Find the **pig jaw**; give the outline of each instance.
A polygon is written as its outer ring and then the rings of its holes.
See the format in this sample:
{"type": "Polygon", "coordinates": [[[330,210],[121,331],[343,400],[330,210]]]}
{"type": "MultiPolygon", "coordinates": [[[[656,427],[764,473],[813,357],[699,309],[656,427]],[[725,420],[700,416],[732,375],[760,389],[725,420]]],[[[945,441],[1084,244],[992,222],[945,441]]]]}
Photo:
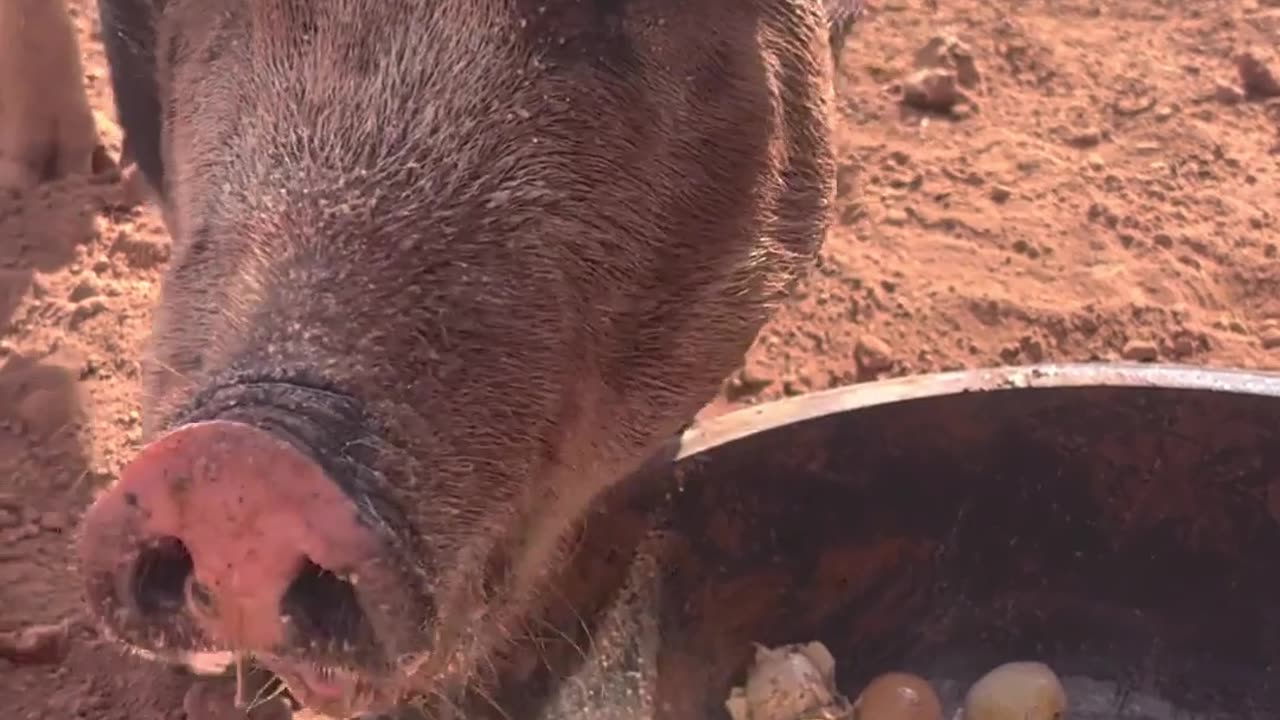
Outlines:
{"type": "Polygon", "coordinates": [[[89,610],[112,636],[139,650],[172,661],[191,654],[231,650],[252,656],[284,678],[303,702],[338,718],[388,707],[400,698],[413,660],[433,645],[422,629],[435,625],[421,573],[405,546],[402,522],[389,504],[376,500],[368,467],[346,452],[338,457],[311,449],[349,447],[350,438],[334,437],[346,409],[335,396],[318,402],[307,388],[286,390],[269,383],[247,383],[209,392],[166,433],[152,440],[87,514],[78,543],[89,610]]]}

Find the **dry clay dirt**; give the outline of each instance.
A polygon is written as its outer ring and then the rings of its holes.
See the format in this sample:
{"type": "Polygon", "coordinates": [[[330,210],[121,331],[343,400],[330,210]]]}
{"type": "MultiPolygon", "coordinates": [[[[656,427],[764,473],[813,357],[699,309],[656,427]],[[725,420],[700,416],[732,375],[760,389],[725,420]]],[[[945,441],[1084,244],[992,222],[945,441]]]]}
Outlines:
{"type": "MultiPolygon", "coordinates": [[[[1280,73],[1280,0],[949,0],[878,0],[847,47],[838,81],[840,182],[837,222],[811,280],[768,329],[709,413],[740,404],[882,377],[957,368],[1058,360],[1137,359],[1255,368],[1280,366],[1280,100],[1274,74],[1280,73]]],[[[129,456],[138,441],[138,366],[169,241],[156,214],[129,197],[115,175],[60,180],[23,195],[0,197],[0,634],[0,708],[16,718],[180,718],[187,678],[122,656],[76,622],[79,600],[69,569],[68,541],[79,511],[129,456]],[[38,626],[71,622],[55,632],[38,626]]],[[[90,0],[75,0],[88,86],[108,152],[120,152],[104,59],[90,0]]]]}

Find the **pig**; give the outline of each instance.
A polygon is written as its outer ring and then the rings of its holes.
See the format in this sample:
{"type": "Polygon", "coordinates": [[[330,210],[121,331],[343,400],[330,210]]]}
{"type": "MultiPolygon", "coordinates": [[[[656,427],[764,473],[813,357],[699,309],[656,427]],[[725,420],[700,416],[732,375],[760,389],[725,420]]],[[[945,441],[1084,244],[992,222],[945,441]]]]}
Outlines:
{"type": "Polygon", "coordinates": [[[0,190],[15,192],[27,190],[41,182],[94,171],[96,159],[103,165],[96,126],[84,85],[84,73],[74,27],[65,0],[3,0],[0,4],[0,190]]]}
{"type": "Polygon", "coordinates": [[[566,539],[596,497],[641,465],[712,399],[790,288],[804,277],[828,230],[833,199],[831,18],[839,3],[823,0],[99,0],[102,30],[121,127],[173,239],[143,372],[143,446],[84,514],[76,542],[87,607],[104,631],[129,648],[172,663],[248,655],[284,679],[301,703],[335,718],[383,712],[405,701],[449,697],[477,684],[494,656],[524,631],[569,552],[566,539]]]}

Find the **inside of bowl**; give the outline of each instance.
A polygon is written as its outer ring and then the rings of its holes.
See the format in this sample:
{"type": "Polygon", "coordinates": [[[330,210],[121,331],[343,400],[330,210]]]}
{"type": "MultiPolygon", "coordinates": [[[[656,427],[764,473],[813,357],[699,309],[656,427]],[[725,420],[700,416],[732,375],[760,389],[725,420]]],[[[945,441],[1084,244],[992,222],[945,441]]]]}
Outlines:
{"type": "Polygon", "coordinates": [[[1005,661],[1030,659],[1048,662],[1065,680],[1075,717],[1280,718],[1280,523],[1280,399],[1224,392],[1101,387],[1011,390],[942,396],[873,407],[784,426],[723,445],[621,486],[591,515],[575,545],[575,561],[548,598],[548,613],[513,650],[488,705],[518,718],[725,718],[724,701],[748,668],[757,642],[768,646],[821,640],[835,655],[838,686],[852,699],[873,676],[896,669],[929,677],[950,707],[983,672],[1005,661]]]}

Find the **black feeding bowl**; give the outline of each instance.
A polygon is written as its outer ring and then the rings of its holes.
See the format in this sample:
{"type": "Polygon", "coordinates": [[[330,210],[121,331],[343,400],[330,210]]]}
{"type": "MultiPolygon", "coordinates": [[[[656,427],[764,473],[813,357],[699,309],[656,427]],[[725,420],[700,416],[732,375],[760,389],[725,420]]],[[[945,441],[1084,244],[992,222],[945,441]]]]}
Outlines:
{"type": "Polygon", "coordinates": [[[726,415],[689,430],[679,444],[604,499],[576,539],[574,565],[553,591],[547,615],[514,652],[499,687],[483,704],[515,718],[725,718],[724,700],[744,676],[755,646],[821,640],[836,656],[839,687],[852,698],[869,678],[889,670],[911,670],[933,680],[949,706],[983,672],[1006,660],[1046,660],[1065,680],[1076,717],[1280,718],[1280,523],[1280,376],[1159,366],[1087,365],[977,371],[894,380],[785,400],[726,415]]]}

